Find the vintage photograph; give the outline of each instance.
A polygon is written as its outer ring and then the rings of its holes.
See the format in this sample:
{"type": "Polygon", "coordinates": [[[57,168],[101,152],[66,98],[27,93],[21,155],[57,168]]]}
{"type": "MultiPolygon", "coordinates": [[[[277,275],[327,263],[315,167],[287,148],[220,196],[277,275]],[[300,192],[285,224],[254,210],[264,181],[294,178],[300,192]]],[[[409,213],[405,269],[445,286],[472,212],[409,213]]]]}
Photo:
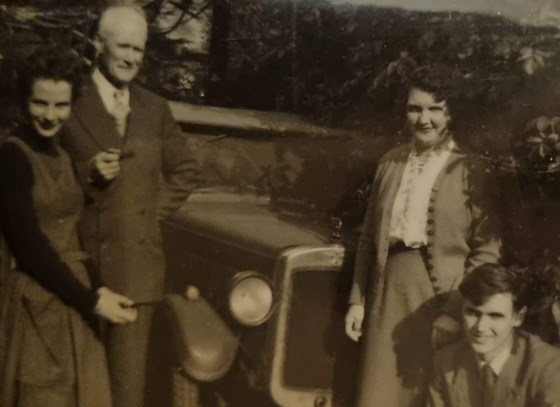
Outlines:
{"type": "Polygon", "coordinates": [[[560,0],[0,0],[0,407],[560,407],[560,0]]]}

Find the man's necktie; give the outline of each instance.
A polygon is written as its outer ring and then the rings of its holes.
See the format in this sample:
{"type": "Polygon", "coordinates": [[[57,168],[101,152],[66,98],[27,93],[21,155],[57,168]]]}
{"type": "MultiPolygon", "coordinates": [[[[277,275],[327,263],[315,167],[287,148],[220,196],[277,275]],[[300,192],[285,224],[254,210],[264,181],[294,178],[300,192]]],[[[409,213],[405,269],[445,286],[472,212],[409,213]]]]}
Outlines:
{"type": "Polygon", "coordinates": [[[118,132],[122,137],[126,133],[127,118],[130,111],[130,108],[126,100],[124,91],[119,90],[114,93],[114,104],[112,109],[111,114],[115,121],[116,127],[118,132]]]}
{"type": "Polygon", "coordinates": [[[489,364],[485,364],[481,369],[482,391],[482,407],[492,407],[493,403],[494,395],[494,391],[497,378],[495,373],[489,364]]]}

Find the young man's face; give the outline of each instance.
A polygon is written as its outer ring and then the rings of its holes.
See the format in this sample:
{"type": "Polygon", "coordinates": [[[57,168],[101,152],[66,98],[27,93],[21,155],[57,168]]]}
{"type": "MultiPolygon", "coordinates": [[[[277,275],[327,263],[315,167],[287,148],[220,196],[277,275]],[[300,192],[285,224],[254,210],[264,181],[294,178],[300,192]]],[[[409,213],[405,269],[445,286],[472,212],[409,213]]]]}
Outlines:
{"type": "Polygon", "coordinates": [[[473,349],[480,359],[488,362],[494,359],[504,347],[511,341],[514,329],[521,325],[525,311],[516,312],[513,307],[513,297],[511,293],[501,293],[490,296],[480,305],[476,305],[468,299],[465,299],[463,306],[463,320],[466,336],[473,349]]]}

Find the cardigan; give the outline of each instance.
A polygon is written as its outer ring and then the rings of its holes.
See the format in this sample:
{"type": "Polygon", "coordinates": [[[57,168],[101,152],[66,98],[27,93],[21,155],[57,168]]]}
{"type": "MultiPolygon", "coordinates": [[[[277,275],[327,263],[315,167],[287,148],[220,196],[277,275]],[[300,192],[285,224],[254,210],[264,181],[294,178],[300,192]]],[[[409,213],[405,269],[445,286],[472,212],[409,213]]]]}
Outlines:
{"type": "MultiPolygon", "coordinates": [[[[426,249],[426,265],[435,295],[448,301],[444,311],[455,318],[459,316],[460,297],[456,291],[465,273],[482,264],[499,260],[501,251],[500,224],[497,208],[496,188],[491,183],[490,171],[480,159],[455,146],[430,191],[426,231],[428,238],[426,249]]],[[[406,144],[389,151],[379,162],[357,249],[357,254],[349,303],[364,305],[367,293],[377,284],[383,284],[383,273],[389,250],[389,230],[393,205],[412,144],[406,144]]]]}

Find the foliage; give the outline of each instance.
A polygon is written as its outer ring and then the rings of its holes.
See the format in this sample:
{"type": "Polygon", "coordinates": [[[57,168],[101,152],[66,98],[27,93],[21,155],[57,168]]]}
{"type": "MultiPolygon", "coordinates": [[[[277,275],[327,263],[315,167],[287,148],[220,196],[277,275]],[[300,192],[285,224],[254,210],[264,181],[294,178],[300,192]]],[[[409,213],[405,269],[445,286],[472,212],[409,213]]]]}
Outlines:
{"type": "MultiPolygon", "coordinates": [[[[17,75],[16,65],[19,60],[29,54],[34,48],[46,43],[52,43],[72,49],[84,60],[84,70],[90,69],[94,62],[95,51],[91,40],[99,12],[108,1],[102,0],[93,0],[81,1],[77,6],[75,1],[64,0],[26,1],[13,2],[11,6],[0,6],[0,92],[3,111],[0,117],[0,128],[4,128],[13,121],[16,114],[14,103],[14,79],[17,75]]],[[[189,57],[187,62],[184,54],[178,55],[174,47],[180,41],[167,38],[189,19],[198,17],[191,13],[192,0],[149,0],[140,2],[147,11],[151,26],[152,33],[146,56],[146,66],[139,79],[149,88],[172,99],[195,102],[201,102],[202,84],[207,76],[206,67],[207,63],[203,56],[189,57]],[[164,30],[158,30],[155,23],[167,9],[163,6],[171,3],[178,11],[175,24],[164,30]]],[[[204,13],[211,5],[210,0],[205,0],[197,9],[197,13],[204,13]]]]}
{"type": "Polygon", "coordinates": [[[535,88],[533,77],[541,75],[554,78],[557,73],[559,50],[558,31],[552,28],[524,26],[498,17],[472,14],[415,12],[371,7],[337,6],[325,1],[314,0],[302,1],[275,0],[271,1],[240,0],[232,8],[228,73],[230,103],[248,107],[289,110],[312,115],[326,123],[356,128],[373,127],[374,133],[399,131],[395,118],[397,96],[401,86],[414,67],[431,62],[442,62],[454,67],[457,76],[463,80],[460,86],[463,121],[467,124],[463,131],[469,137],[469,142],[479,148],[501,150],[508,147],[509,136],[519,127],[518,121],[509,118],[528,119],[533,112],[518,110],[525,101],[515,98],[526,96],[526,88],[535,88]],[[504,135],[496,139],[495,131],[504,135]]]}

